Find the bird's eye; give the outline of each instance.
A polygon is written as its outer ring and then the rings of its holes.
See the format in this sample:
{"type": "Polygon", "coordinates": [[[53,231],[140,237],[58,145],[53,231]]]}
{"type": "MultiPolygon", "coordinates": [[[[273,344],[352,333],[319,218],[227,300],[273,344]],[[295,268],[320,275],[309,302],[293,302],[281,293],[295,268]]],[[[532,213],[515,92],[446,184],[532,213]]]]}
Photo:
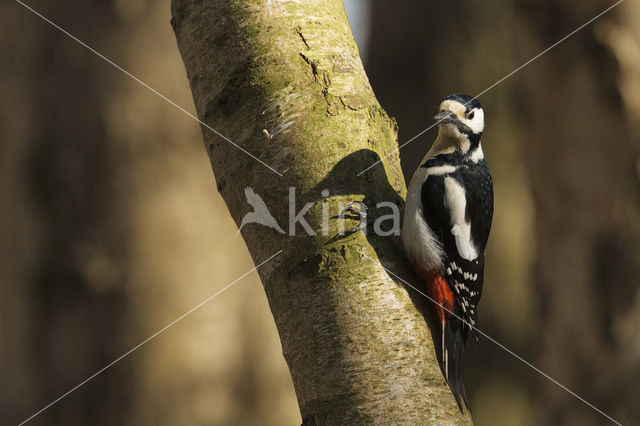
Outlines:
{"type": "Polygon", "coordinates": [[[474,111],[472,111],[468,113],[467,116],[468,119],[473,119],[475,114],[474,111]]]}

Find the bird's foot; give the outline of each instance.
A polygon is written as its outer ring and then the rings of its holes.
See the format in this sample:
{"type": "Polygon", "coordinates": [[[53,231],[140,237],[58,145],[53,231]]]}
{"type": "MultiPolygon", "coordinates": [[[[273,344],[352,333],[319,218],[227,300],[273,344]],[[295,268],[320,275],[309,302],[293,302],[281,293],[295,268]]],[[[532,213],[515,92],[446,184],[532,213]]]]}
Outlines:
{"type": "Polygon", "coordinates": [[[344,218],[345,213],[350,213],[358,215],[360,218],[367,219],[367,206],[363,203],[358,201],[354,201],[350,203],[340,212],[339,217],[344,218]],[[359,208],[357,209],[353,206],[358,206],[359,208]]]}
{"type": "Polygon", "coordinates": [[[340,213],[336,218],[343,219],[347,218],[354,219],[359,219],[360,223],[356,226],[346,231],[341,232],[339,235],[341,237],[345,237],[353,234],[359,231],[363,231],[366,232],[366,229],[371,220],[371,216],[367,212],[367,207],[363,202],[355,201],[348,204],[340,213]],[[348,213],[355,215],[356,216],[344,216],[348,213]]]}

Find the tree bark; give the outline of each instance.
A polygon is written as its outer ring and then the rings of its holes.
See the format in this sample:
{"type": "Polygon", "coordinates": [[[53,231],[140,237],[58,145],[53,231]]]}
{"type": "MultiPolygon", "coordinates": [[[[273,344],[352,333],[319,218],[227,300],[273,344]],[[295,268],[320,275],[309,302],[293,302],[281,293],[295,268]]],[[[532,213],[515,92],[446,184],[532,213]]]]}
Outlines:
{"type": "Polygon", "coordinates": [[[437,366],[429,330],[418,308],[425,303],[393,280],[377,260],[402,277],[413,280],[394,239],[358,233],[343,239],[332,238],[338,233],[338,221],[329,221],[327,236],[320,233],[325,208],[334,216],[342,203],[362,199],[369,207],[386,200],[401,206],[405,188],[397,154],[358,177],[358,173],[396,148],[396,125],[380,107],[369,85],[340,0],[299,2],[273,1],[174,0],[172,4],[173,24],[200,119],[282,174],[275,173],[203,126],[203,136],[219,189],[236,224],[250,211],[243,191],[248,185],[262,198],[287,235],[257,224],[248,224],[241,231],[256,265],[284,250],[258,270],[282,341],[283,351],[292,375],[304,424],[402,423],[419,424],[447,422],[466,423],[471,419],[460,414],[437,366]],[[317,235],[309,235],[301,225],[288,230],[285,224],[309,202],[313,203],[305,217],[317,235]],[[288,200],[295,189],[295,207],[288,200]]]}

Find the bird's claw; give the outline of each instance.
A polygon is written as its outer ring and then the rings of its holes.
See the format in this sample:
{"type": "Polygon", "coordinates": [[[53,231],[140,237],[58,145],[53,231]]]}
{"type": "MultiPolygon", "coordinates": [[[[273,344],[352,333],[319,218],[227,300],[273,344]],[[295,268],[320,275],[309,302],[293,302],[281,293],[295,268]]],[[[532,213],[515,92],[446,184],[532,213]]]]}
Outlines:
{"type": "Polygon", "coordinates": [[[345,213],[352,213],[360,216],[361,220],[367,218],[367,207],[363,202],[355,201],[348,204],[340,213],[338,218],[344,218],[345,213]],[[355,204],[360,208],[358,209],[354,208],[355,204]]]}
{"type": "Polygon", "coordinates": [[[358,216],[360,223],[356,226],[346,231],[344,231],[339,234],[342,238],[353,234],[359,231],[366,231],[368,220],[367,207],[363,202],[355,201],[350,203],[342,210],[338,216],[341,219],[345,219],[345,214],[350,213],[358,216]],[[358,208],[354,207],[357,206],[358,208]]]}

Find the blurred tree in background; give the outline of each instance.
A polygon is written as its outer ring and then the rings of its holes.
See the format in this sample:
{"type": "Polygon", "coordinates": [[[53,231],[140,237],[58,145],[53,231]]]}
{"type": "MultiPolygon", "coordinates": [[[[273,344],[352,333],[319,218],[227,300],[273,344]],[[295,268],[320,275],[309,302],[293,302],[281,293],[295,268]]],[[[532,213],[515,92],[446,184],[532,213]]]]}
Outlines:
{"type": "MultiPolygon", "coordinates": [[[[0,7],[1,106],[0,115],[1,197],[3,201],[0,315],[0,424],[17,424],[251,268],[251,259],[214,185],[198,124],[17,4],[5,1],[0,7]]],[[[252,275],[35,418],[31,423],[67,425],[300,424],[295,396],[263,290],[256,275],[252,275]]],[[[188,84],[169,21],[169,1],[73,1],[61,5],[35,0],[30,5],[181,105],[193,110],[188,84]]]]}
{"type": "MultiPolygon", "coordinates": [[[[218,193],[213,189],[211,172],[197,124],[15,3],[0,4],[0,196],[2,200],[0,283],[0,423],[17,424],[252,267],[250,258],[218,193]]],[[[640,330],[638,179],[640,127],[640,5],[629,0],[480,98],[488,117],[483,143],[496,183],[496,215],[490,244],[479,327],[624,424],[639,420],[640,330]]],[[[300,424],[294,393],[261,285],[254,274],[37,417],[33,424],[97,425],[126,424],[300,424]]],[[[427,128],[441,98],[452,92],[478,93],[610,5],[606,2],[501,1],[395,2],[355,0],[372,9],[365,65],[380,104],[398,120],[400,145],[427,128]]],[[[192,112],[191,95],[169,23],[169,1],[77,1],[55,4],[34,0],[29,4],[192,112]]],[[[467,382],[477,425],[603,424],[604,418],[483,338],[477,349],[469,345],[467,382]]],[[[436,136],[433,128],[401,150],[405,176],[409,177],[436,136]]]]}
{"type": "MultiPolygon", "coordinates": [[[[628,52],[623,46],[634,42],[629,19],[630,15],[640,18],[637,6],[628,1],[614,12],[578,34],[562,48],[562,52],[533,64],[521,75],[519,91],[526,132],[524,142],[536,213],[535,230],[537,249],[535,284],[540,296],[536,357],[538,365],[555,378],[622,423],[629,424],[640,419],[640,407],[635,403],[640,397],[640,354],[634,349],[640,337],[640,257],[638,157],[640,146],[636,126],[640,117],[627,102],[640,94],[623,84],[625,76],[638,71],[628,68],[628,52]]],[[[517,1],[514,25],[521,60],[533,55],[612,4],[608,1],[585,2],[517,1]]],[[[602,423],[576,400],[550,384],[542,382],[537,385],[541,392],[535,406],[542,422],[586,425],[602,423]]]]}

